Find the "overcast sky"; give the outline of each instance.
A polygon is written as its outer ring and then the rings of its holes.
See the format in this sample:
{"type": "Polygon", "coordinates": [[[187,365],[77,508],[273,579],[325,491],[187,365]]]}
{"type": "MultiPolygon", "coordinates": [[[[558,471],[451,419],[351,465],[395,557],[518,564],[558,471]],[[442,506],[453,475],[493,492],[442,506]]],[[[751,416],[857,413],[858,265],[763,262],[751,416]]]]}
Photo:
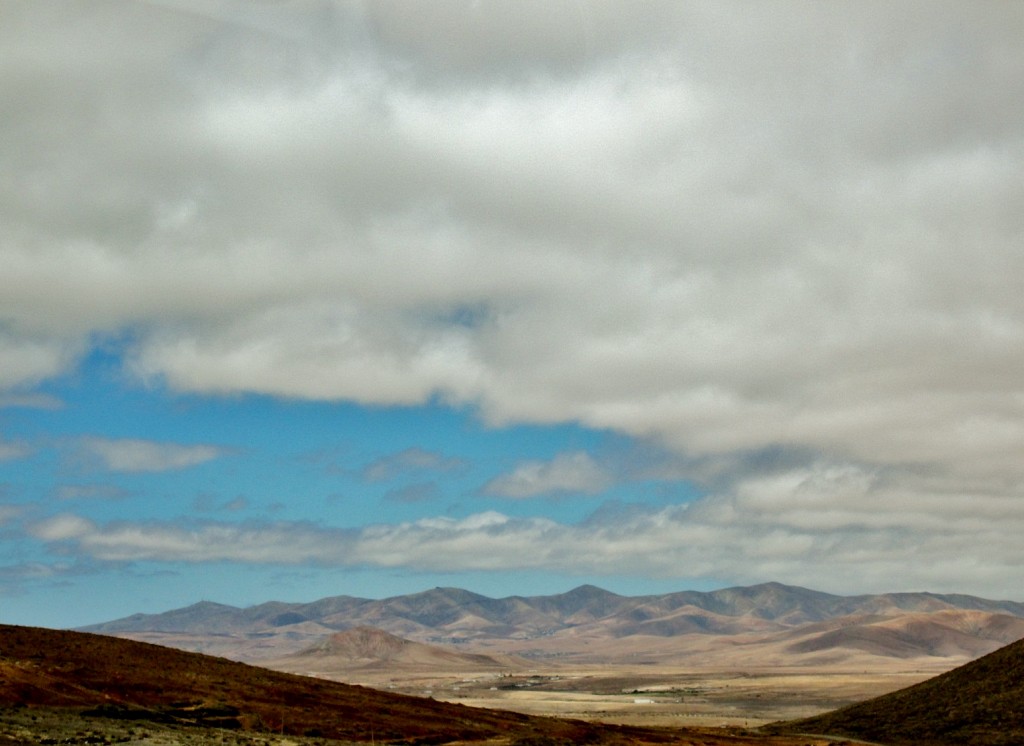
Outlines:
{"type": "Polygon", "coordinates": [[[345,594],[378,597],[452,584],[494,596],[562,592],[586,581],[628,594],[780,581],[838,593],[925,590],[1024,599],[1024,59],[1024,4],[1008,2],[659,2],[560,0],[391,2],[307,0],[3,0],[0,16],[0,621],[65,627],[210,600],[239,605],[345,594]]]}

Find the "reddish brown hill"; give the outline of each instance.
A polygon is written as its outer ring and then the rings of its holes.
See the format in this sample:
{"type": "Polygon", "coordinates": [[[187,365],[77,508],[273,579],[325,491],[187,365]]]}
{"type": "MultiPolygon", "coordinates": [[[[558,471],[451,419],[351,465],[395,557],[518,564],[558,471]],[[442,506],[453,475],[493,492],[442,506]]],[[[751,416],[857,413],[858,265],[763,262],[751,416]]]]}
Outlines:
{"type": "Polygon", "coordinates": [[[64,707],[89,710],[95,715],[312,735],[355,741],[430,743],[508,738],[513,741],[548,740],[597,743],[673,741],[677,739],[657,732],[524,716],[520,714],[472,708],[278,672],[213,657],[127,640],[83,633],[0,625],[0,705],[64,707]]]}
{"type": "Polygon", "coordinates": [[[808,625],[788,635],[795,641],[785,649],[789,654],[797,655],[827,650],[853,649],[891,658],[912,658],[924,655],[955,658],[976,658],[1024,637],[1024,619],[1008,615],[977,611],[943,610],[929,613],[909,613],[890,618],[875,616],[841,618],[816,625],[808,625]]]}
{"type": "Polygon", "coordinates": [[[448,670],[477,669],[501,670],[516,666],[519,662],[511,656],[494,656],[479,654],[462,653],[439,646],[423,644],[404,639],[372,627],[359,627],[334,634],[288,658],[266,662],[267,667],[294,670],[277,664],[281,662],[331,664],[343,667],[389,665],[438,667],[442,666],[448,670]]]}
{"type": "Polygon", "coordinates": [[[321,642],[302,651],[298,654],[307,657],[327,655],[353,660],[388,660],[407,657],[409,651],[419,647],[425,647],[375,628],[369,627],[358,627],[353,629],[333,634],[321,642]]]}
{"type": "Polygon", "coordinates": [[[826,733],[900,746],[1016,746],[1024,743],[1024,639],[932,679],[896,692],[813,718],[787,723],[778,729],[792,732],[826,733]]]}

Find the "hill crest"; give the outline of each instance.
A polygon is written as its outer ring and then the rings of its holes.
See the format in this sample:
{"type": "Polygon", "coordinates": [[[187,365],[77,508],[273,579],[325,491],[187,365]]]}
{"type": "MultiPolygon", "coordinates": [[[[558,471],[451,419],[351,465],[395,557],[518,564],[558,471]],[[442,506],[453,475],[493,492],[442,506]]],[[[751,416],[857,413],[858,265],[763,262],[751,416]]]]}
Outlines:
{"type": "Polygon", "coordinates": [[[0,705],[61,708],[97,717],[152,721],[186,726],[213,727],[364,742],[441,743],[460,741],[585,742],[590,743],[663,741],[663,737],[643,729],[583,723],[459,705],[280,672],[228,660],[125,639],[70,631],[0,625],[0,705]]]}
{"type": "Polygon", "coordinates": [[[1024,742],[1024,709],[1019,705],[1024,699],[1024,640],[1020,640],[943,674],[907,688],[819,716],[777,725],[772,729],[783,732],[826,733],[901,746],[913,744],[930,744],[934,746],[969,744],[985,744],[989,746],[1015,746],[1024,742]]]}
{"type": "Polygon", "coordinates": [[[289,656],[261,661],[262,665],[275,669],[307,674],[340,676],[358,669],[385,668],[392,669],[399,666],[405,670],[420,668],[442,668],[446,670],[483,670],[491,672],[527,667],[527,661],[508,656],[496,656],[468,653],[400,638],[377,628],[362,626],[333,634],[312,645],[289,656]]]}

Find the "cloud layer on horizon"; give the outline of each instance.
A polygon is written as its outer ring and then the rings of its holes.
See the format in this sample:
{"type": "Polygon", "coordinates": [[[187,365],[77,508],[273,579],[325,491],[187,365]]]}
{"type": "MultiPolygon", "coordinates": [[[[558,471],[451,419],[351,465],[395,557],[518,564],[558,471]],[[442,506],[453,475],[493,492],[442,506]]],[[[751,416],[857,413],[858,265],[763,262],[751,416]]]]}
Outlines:
{"type": "MultiPolygon", "coordinates": [[[[411,9],[402,3],[207,4],[164,2],[9,2],[0,29],[0,82],[7,93],[0,199],[0,395],[18,401],[114,339],[130,376],[178,391],[216,396],[243,393],[380,405],[447,404],[470,407],[491,426],[574,422],[656,443],[674,454],[679,475],[712,485],[703,501],[636,517],[615,528],[493,515],[469,526],[443,518],[365,529],[328,551],[329,527],[202,525],[192,529],[145,522],[105,525],[66,516],[38,524],[36,537],[96,559],[141,558],[143,538],[165,560],[214,537],[224,560],[291,562],[295,531],[308,538],[306,562],[470,566],[464,557],[486,543],[496,563],[525,555],[573,573],[615,568],[744,578],[750,569],[796,580],[862,563],[864,584],[913,558],[906,582],[1012,587],[1024,481],[1024,294],[1024,180],[1024,11],[1018,4],[716,3],[544,2],[532,12],[450,0],[411,9]],[[775,450],[800,462],[767,473],[748,469],[758,454],[775,450]],[[267,544],[262,560],[239,549],[257,536],[267,544]]],[[[583,452],[560,461],[523,463],[482,489],[507,498],[600,491],[615,477],[583,452]]],[[[210,445],[171,451],[146,441],[91,441],[87,448],[115,472],[187,467],[224,454],[210,445]]],[[[439,469],[423,452],[375,468],[439,469]]],[[[21,445],[0,440],[0,459],[22,456],[21,445]]]]}
{"type": "Polygon", "coordinates": [[[693,503],[657,509],[600,512],[579,524],[566,524],[542,517],[514,518],[491,510],[461,519],[439,517],[350,529],[332,528],[308,522],[119,521],[101,524],[67,512],[31,525],[30,532],[58,552],[108,562],[158,561],[184,563],[231,562],[338,567],[415,568],[420,572],[505,571],[543,570],[580,577],[607,575],[656,578],[727,577],[740,584],[775,577],[812,587],[841,587],[844,592],[885,592],[897,588],[953,592],[969,589],[998,597],[1014,586],[1024,554],[1018,539],[1024,524],[1017,495],[956,494],[937,497],[927,480],[894,480],[845,466],[819,465],[743,480],[730,494],[715,494],[693,503]],[[977,561],[979,545],[985,548],[985,562],[977,561]]]}

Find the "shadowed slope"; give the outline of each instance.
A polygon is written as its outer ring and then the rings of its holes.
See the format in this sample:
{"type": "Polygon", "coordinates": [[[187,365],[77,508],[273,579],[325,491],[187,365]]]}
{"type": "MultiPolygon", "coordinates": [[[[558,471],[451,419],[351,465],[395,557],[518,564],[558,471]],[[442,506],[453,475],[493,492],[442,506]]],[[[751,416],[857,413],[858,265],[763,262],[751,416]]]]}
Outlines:
{"type": "Polygon", "coordinates": [[[775,729],[786,732],[828,733],[896,745],[935,746],[969,745],[976,746],[1015,746],[1024,743],[1024,639],[939,676],[909,688],[813,718],[782,724],[775,729]]]}
{"type": "Polygon", "coordinates": [[[0,625],[0,705],[60,707],[91,710],[93,715],[321,736],[337,739],[438,743],[507,737],[516,740],[543,738],[577,742],[650,742],[670,740],[665,734],[479,709],[276,672],[223,659],[111,637],[75,632],[0,625]]]}

